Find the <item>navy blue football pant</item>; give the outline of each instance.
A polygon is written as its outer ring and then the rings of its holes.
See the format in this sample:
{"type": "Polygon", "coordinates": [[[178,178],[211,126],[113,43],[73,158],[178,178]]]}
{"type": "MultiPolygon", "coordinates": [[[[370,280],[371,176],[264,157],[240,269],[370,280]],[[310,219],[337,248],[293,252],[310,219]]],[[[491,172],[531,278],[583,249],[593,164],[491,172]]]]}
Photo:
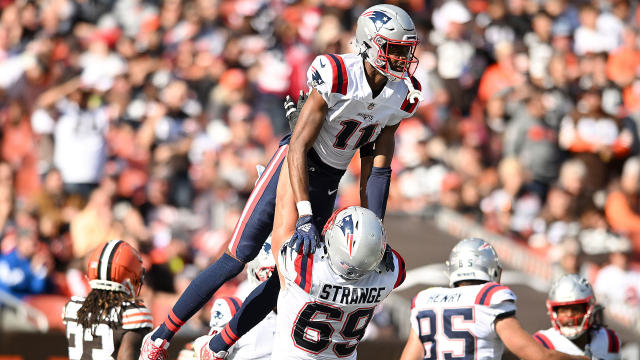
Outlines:
{"type": "MultiPolygon", "coordinates": [[[[244,264],[255,258],[272,230],[274,219],[277,185],[282,165],[285,160],[289,145],[290,134],[283,138],[278,149],[271,159],[258,181],[247,202],[235,227],[228,249],[231,256],[225,254],[196,277],[183,293],[158,331],[151,338],[161,337],[169,340],[181,326],[208,302],[221,285],[242,271],[244,264]]],[[[312,148],[307,157],[309,180],[309,193],[315,225],[321,229],[333,212],[338,186],[344,171],[324,164],[312,148]]]]}

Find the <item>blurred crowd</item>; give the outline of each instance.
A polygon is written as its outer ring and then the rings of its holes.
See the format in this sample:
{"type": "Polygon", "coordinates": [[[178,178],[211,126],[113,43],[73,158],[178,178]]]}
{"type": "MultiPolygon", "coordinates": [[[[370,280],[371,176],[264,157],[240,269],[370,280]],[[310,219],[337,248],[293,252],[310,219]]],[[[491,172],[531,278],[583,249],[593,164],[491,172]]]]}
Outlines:
{"type": "MultiPolygon", "coordinates": [[[[266,164],[288,126],[282,105],[284,97],[306,89],[306,69],[318,53],[349,53],[357,16],[374,2],[355,0],[0,0],[0,289],[31,302],[35,294],[85,295],[89,288],[83,276],[86,255],[102,241],[120,237],[143,252],[147,273],[143,295],[152,312],[165,314],[193,276],[221,255],[258,175],[255,167],[266,164]]],[[[394,2],[411,13],[420,35],[418,79],[422,82],[425,99],[414,118],[403,121],[397,133],[389,211],[428,214],[441,206],[453,209],[552,258],[565,272],[579,271],[588,262],[597,291],[640,309],[640,274],[632,263],[640,259],[640,62],[640,8],[631,1],[503,0],[429,1],[405,0],[394,2]]],[[[357,156],[341,186],[338,206],[358,203],[359,167],[357,156]]],[[[391,322],[380,316],[381,335],[391,322]]],[[[220,291],[232,293],[237,283],[233,282],[220,291]]]]}

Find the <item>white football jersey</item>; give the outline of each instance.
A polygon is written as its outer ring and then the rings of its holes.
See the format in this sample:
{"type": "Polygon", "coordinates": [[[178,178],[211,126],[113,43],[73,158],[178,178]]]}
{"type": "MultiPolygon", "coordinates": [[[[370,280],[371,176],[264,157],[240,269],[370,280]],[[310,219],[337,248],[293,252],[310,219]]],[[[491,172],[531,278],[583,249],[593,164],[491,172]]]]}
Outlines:
{"type": "Polygon", "coordinates": [[[371,272],[359,280],[347,280],[341,277],[331,269],[324,250],[320,249],[314,254],[307,256],[300,255],[288,247],[284,247],[279,257],[279,267],[286,281],[286,286],[280,292],[277,307],[278,311],[276,337],[272,355],[273,359],[356,359],[357,355],[356,347],[364,335],[375,309],[390,293],[393,289],[401,284],[405,276],[404,260],[394,251],[395,270],[390,272],[384,270],[371,272]]]}
{"type": "MultiPolygon", "coordinates": [[[[591,339],[590,346],[592,356],[598,359],[607,360],[616,360],[621,358],[620,353],[620,342],[615,332],[607,328],[601,327],[588,330],[591,339]]],[[[534,338],[544,346],[550,349],[554,349],[561,352],[572,355],[584,355],[584,351],[577,346],[569,339],[563,336],[559,331],[554,328],[539,331],[534,334],[534,338]]]]}
{"type": "MultiPolygon", "coordinates": [[[[374,98],[370,87],[367,81],[362,57],[355,54],[325,54],[315,58],[307,73],[307,83],[310,88],[315,88],[328,104],[328,113],[313,148],[326,164],[338,169],[346,169],[357,149],[368,143],[375,141],[383,127],[396,125],[403,119],[412,116],[415,112],[419,101],[411,103],[406,98],[409,93],[407,85],[402,81],[388,81],[380,94],[374,98]]],[[[421,90],[420,83],[412,76],[411,78],[414,88],[421,90]]]]}
{"type": "Polygon", "coordinates": [[[411,312],[411,322],[412,328],[419,337],[424,347],[424,359],[444,359],[450,357],[469,359],[500,359],[504,350],[504,345],[496,333],[494,323],[496,319],[515,315],[516,307],[515,302],[516,296],[508,287],[490,281],[489,283],[451,288],[435,287],[424,290],[417,294],[413,300],[411,312]]]}

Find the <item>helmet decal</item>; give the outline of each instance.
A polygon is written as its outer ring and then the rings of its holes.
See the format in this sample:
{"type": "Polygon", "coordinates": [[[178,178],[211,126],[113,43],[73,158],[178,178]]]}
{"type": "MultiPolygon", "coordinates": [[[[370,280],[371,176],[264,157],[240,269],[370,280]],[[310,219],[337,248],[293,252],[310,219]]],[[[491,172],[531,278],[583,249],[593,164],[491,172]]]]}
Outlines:
{"type": "Polygon", "coordinates": [[[386,245],[386,235],[381,221],[374,213],[367,209],[357,206],[351,206],[335,212],[327,223],[324,230],[325,246],[331,267],[337,274],[348,280],[358,279],[377,268],[383,256],[386,245]]]}
{"type": "Polygon", "coordinates": [[[351,259],[353,257],[352,253],[353,249],[354,238],[353,234],[347,234],[346,238],[347,242],[347,246],[349,250],[349,255],[351,259]]]}
{"type": "Polygon", "coordinates": [[[364,16],[370,19],[373,23],[376,29],[376,31],[378,31],[386,24],[391,20],[391,17],[379,10],[375,10],[371,11],[367,11],[361,15],[364,16]]]}

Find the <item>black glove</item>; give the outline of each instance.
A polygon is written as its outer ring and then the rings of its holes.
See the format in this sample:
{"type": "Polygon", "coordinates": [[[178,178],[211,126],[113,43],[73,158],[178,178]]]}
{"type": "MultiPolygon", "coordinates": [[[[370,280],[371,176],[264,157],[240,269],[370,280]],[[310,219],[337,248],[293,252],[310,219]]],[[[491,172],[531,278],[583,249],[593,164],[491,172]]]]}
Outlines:
{"type": "Polygon", "coordinates": [[[292,98],[288,94],[286,97],[284,102],[284,106],[286,113],[286,117],[289,123],[291,131],[295,128],[295,125],[298,119],[299,114],[304,105],[309,95],[305,93],[301,89],[299,93],[298,103],[296,104],[292,98]]]}
{"type": "Polygon", "coordinates": [[[316,248],[321,245],[319,234],[316,227],[313,223],[311,215],[305,215],[298,218],[295,231],[288,245],[299,253],[303,250],[303,254],[306,255],[310,253],[315,253],[316,248]]]}
{"type": "Polygon", "coordinates": [[[394,260],[393,253],[391,248],[388,243],[385,248],[385,252],[383,256],[382,262],[384,265],[387,272],[391,272],[395,270],[394,260]]]}

